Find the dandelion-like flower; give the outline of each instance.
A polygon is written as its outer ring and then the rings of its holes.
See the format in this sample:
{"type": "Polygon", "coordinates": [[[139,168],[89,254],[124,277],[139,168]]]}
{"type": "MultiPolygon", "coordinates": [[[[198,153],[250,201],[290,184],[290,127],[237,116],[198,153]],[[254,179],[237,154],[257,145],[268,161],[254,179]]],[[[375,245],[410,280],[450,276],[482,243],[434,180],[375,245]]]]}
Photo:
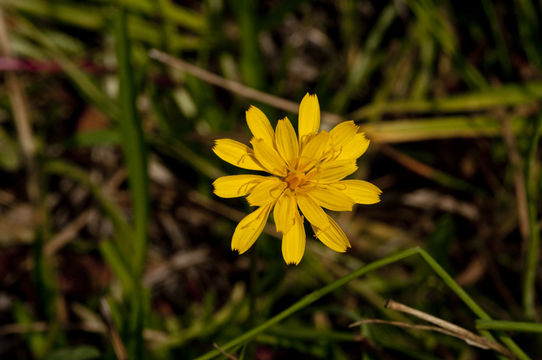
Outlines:
{"type": "Polygon", "coordinates": [[[268,119],[262,111],[252,105],[246,112],[247,123],[254,137],[251,141],[252,148],[231,139],[217,139],[212,151],[223,160],[240,168],[265,172],[271,176],[247,174],[220,177],[214,181],[214,194],[224,198],[247,196],[248,204],[259,207],[240,221],[233,234],[231,247],[241,254],[247,251],[259,237],[272,210],[277,232],[282,233],[282,253],[286,263],[298,264],[303,257],[306,239],[304,217],[308,220],[317,238],[328,247],[338,252],[344,252],[351,246],[346,235],[338,225],[322,208],[334,211],[351,211],[354,204],[373,204],[380,201],[381,190],[371,183],[360,180],[342,180],[357,170],[356,160],[368,149],[369,141],[353,121],[342,122],[329,131],[318,132],[320,124],[320,111],[317,95],[306,94],[299,107],[298,136],[287,117],[279,121],[274,131],[268,119]]]}

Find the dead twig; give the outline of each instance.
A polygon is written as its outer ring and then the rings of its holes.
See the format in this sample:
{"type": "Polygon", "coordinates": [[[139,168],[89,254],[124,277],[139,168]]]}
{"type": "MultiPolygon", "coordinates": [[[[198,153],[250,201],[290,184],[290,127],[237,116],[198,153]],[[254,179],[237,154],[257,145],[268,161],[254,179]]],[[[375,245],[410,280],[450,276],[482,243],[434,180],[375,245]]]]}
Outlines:
{"type": "MultiPolygon", "coordinates": [[[[247,98],[261,102],[286,111],[294,113],[298,112],[299,105],[291,101],[266,93],[244,85],[238,82],[227,79],[189,63],[160,51],[156,49],[151,49],[149,53],[150,57],[167,65],[188,73],[206,82],[222,88],[247,98]]],[[[321,112],[323,120],[332,123],[338,123],[345,120],[341,116],[327,112],[321,112]]]]}
{"type": "Polygon", "coordinates": [[[214,343],[213,342],[213,347],[215,347],[221,354],[229,359],[233,360],[237,360],[237,357],[224,351],[218,344],[214,343]]]}
{"type": "Polygon", "coordinates": [[[62,230],[49,240],[44,249],[44,253],[46,257],[50,257],[54,255],[58,250],[71,241],[80,231],[87,223],[92,216],[94,209],[87,209],[82,213],[73,221],[63,228],[62,230]]]}
{"type": "Polygon", "coordinates": [[[379,144],[378,149],[383,153],[397,162],[406,168],[419,175],[426,178],[433,179],[437,175],[437,171],[429,166],[413,158],[398,151],[392,147],[384,144],[379,144]]]}
{"type": "Polygon", "coordinates": [[[512,352],[497,342],[487,339],[459,326],[416,309],[410,307],[390,299],[386,304],[385,308],[408,314],[433,324],[437,326],[418,325],[414,325],[401,322],[380,320],[364,320],[351,324],[350,326],[357,326],[364,323],[376,323],[387,324],[400,327],[413,329],[434,331],[446,334],[461,339],[470,345],[485,349],[490,349],[508,357],[515,358],[512,352]]]}

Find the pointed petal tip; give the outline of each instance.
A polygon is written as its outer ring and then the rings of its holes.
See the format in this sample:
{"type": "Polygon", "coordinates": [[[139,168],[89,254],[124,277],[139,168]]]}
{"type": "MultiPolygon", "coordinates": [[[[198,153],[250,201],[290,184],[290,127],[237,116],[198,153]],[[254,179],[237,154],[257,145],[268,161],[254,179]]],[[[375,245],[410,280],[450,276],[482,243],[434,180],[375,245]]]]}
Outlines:
{"type": "Polygon", "coordinates": [[[291,265],[298,266],[299,264],[299,262],[296,262],[292,260],[288,260],[290,261],[286,261],[286,263],[289,267],[291,265]]]}

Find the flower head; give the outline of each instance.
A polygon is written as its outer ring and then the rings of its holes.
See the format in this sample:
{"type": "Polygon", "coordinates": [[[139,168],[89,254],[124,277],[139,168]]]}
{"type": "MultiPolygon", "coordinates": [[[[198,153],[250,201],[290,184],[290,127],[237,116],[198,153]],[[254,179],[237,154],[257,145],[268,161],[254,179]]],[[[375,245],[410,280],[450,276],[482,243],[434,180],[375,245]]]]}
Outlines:
{"type": "Polygon", "coordinates": [[[367,181],[343,179],[357,170],[356,160],[368,149],[369,141],[353,121],[346,121],[337,125],[329,132],[324,131],[318,132],[320,124],[320,109],[316,95],[306,94],[299,107],[298,136],[288,118],[279,120],[274,131],[264,112],[253,106],[246,111],[247,123],[254,137],[251,141],[252,148],[231,139],[218,139],[212,150],[223,160],[241,168],[266,172],[271,176],[245,174],[220,177],[214,181],[214,194],[224,198],[246,196],[249,204],[258,208],[241,220],[234,231],[231,247],[241,254],[248,250],[260,235],[272,210],[277,231],[283,234],[282,253],[286,263],[298,264],[303,256],[306,238],[303,218],[308,220],[317,238],[334,251],[343,252],[351,246],[347,237],[337,224],[322,208],[337,211],[351,211],[354,204],[373,204],[380,201],[381,190],[367,181]]]}

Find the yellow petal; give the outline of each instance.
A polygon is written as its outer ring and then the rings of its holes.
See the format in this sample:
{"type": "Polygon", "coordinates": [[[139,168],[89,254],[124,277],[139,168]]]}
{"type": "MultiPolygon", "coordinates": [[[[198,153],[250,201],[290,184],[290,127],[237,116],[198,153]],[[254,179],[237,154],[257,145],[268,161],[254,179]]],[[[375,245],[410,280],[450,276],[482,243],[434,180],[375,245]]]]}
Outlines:
{"type": "Polygon", "coordinates": [[[320,109],[317,97],[315,94],[311,95],[307,93],[302,100],[299,107],[298,128],[300,145],[304,145],[310,137],[318,132],[320,124],[320,109]]]}
{"type": "Polygon", "coordinates": [[[254,152],[247,146],[234,140],[228,139],[219,139],[215,141],[215,145],[213,148],[214,153],[223,160],[233,165],[246,169],[264,171],[266,170],[257,161],[254,156],[254,152]]]}
{"type": "Polygon", "coordinates": [[[361,180],[344,180],[337,183],[332,185],[332,186],[341,191],[346,195],[351,198],[357,203],[362,204],[374,204],[380,202],[380,195],[382,192],[380,189],[371,183],[361,180]]]}
{"type": "Polygon", "coordinates": [[[214,189],[214,193],[218,196],[225,198],[231,198],[243,196],[249,193],[257,185],[266,178],[262,176],[256,175],[248,175],[240,175],[224,176],[216,179],[213,183],[214,189]]]}
{"type": "Polygon", "coordinates": [[[273,146],[274,134],[273,129],[267,117],[261,110],[254,106],[250,106],[250,107],[246,112],[246,118],[247,124],[252,133],[255,138],[264,140],[269,146],[273,146]]]}
{"type": "Polygon", "coordinates": [[[234,232],[231,244],[232,250],[236,250],[241,254],[247,251],[257,239],[263,230],[270,212],[272,204],[262,207],[260,207],[242,219],[237,226],[234,232]]]}
{"type": "Polygon", "coordinates": [[[326,150],[329,139],[329,133],[325,131],[322,131],[308,141],[306,145],[303,147],[299,161],[298,168],[301,171],[306,171],[316,164],[320,161],[325,150],[326,150]]]}
{"type": "Polygon", "coordinates": [[[297,203],[299,207],[303,214],[310,223],[320,228],[325,228],[329,226],[328,215],[324,211],[310,196],[306,194],[302,194],[298,193],[296,196],[297,203]]]}
{"type": "Polygon", "coordinates": [[[303,224],[303,220],[296,209],[294,218],[293,216],[294,223],[288,232],[283,235],[282,244],[282,252],[284,260],[288,264],[293,264],[298,265],[302,258],[304,253],[305,248],[306,238],[305,230],[303,224]]]}
{"type": "Polygon", "coordinates": [[[335,251],[340,252],[345,252],[347,248],[350,248],[351,246],[345,234],[335,221],[330,217],[328,217],[329,226],[323,229],[313,225],[312,227],[315,234],[318,239],[328,247],[335,251]]]}
{"type": "Polygon", "coordinates": [[[252,139],[251,143],[253,147],[256,160],[265,168],[267,172],[279,176],[286,176],[286,164],[277,152],[274,147],[269,146],[266,142],[261,139],[252,139]]]}
{"type": "Polygon", "coordinates": [[[310,194],[311,198],[315,200],[318,205],[333,211],[351,211],[355,201],[346,194],[347,193],[342,192],[336,188],[329,186],[318,186],[310,189],[310,194]]]}
{"type": "Polygon", "coordinates": [[[286,116],[284,119],[278,121],[278,123],[276,127],[275,138],[276,145],[279,153],[282,157],[289,165],[293,165],[298,156],[299,146],[295,131],[292,125],[286,116]]]}
{"type": "Polygon", "coordinates": [[[341,152],[337,158],[337,160],[346,159],[356,159],[363,155],[367,149],[370,143],[370,141],[366,138],[364,133],[357,133],[349,142],[344,144],[342,148],[341,152]]]}
{"type": "Polygon", "coordinates": [[[345,121],[338,124],[330,131],[330,135],[334,144],[341,145],[341,147],[344,143],[348,143],[356,134],[359,128],[353,121],[345,121]]]}
{"type": "Polygon", "coordinates": [[[250,194],[247,198],[247,200],[251,206],[264,206],[276,201],[280,196],[286,186],[284,182],[279,179],[275,177],[265,177],[259,184],[254,187],[250,194]]]}
{"type": "Polygon", "coordinates": [[[340,123],[333,128],[330,132],[330,140],[329,147],[333,152],[332,156],[335,157],[339,155],[342,151],[343,146],[349,143],[354,137],[359,129],[359,127],[352,121],[346,121],[340,123]]]}
{"type": "Polygon", "coordinates": [[[320,183],[331,183],[340,180],[356,171],[358,167],[357,167],[355,159],[349,159],[347,160],[336,160],[325,162],[318,166],[310,172],[307,176],[314,176],[314,181],[320,183]],[[314,171],[316,174],[312,174],[314,171]]]}
{"type": "Polygon", "coordinates": [[[276,227],[276,230],[279,232],[286,233],[294,224],[294,215],[297,210],[297,203],[293,193],[288,189],[286,189],[275,205],[273,214],[276,227]]]}

